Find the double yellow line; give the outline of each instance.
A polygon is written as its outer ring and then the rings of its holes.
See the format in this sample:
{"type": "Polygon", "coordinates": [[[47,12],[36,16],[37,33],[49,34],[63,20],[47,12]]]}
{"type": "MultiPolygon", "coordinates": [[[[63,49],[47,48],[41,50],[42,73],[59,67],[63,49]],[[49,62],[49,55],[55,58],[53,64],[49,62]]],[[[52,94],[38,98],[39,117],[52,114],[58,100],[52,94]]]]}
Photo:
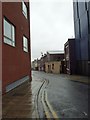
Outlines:
{"type": "Polygon", "coordinates": [[[50,118],[54,118],[55,119],[60,118],[58,116],[51,105],[50,104],[48,100],[47,93],[46,91],[43,91],[42,97],[42,101],[44,109],[46,116],[47,119],[50,120],[50,118]]]}
{"type": "Polygon", "coordinates": [[[45,94],[44,90],[42,96],[42,101],[45,113],[47,119],[48,118],[49,120],[50,117],[47,107],[44,100],[45,99],[44,96],[45,98],[44,92],[45,94]]]}
{"type": "MultiPolygon", "coordinates": [[[[56,119],[59,118],[55,111],[54,111],[53,107],[50,104],[48,100],[48,96],[47,96],[47,93],[45,88],[47,87],[48,84],[48,81],[46,80],[43,81],[42,85],[41,85],[41,87],[39,88],[39,90],[38,90],[38,94],[36,95],[36,100],[38,100],[38,98],[40,94],[40,91],[41,91],[41,95],[42,97],[41,97],[41,101],[42,101],[43,107],[44,108],[44,111],[46,116],[45,116],[47,120],[50,120],[51,118],[56,119]],[[41,91],[41,89],[44,89],[41,91]],[[45,84],[46,84],[46,85],[45,84]],[[45,85],[45,86],[44,85],[45,85]],[[44,87],[44,88],[43,87],[44,87]]],[[[38,106],[36,105],[36,118],[38,118],[38,120],[39,120],[39,118],[40,117],[38,112],[38,106]]]]}

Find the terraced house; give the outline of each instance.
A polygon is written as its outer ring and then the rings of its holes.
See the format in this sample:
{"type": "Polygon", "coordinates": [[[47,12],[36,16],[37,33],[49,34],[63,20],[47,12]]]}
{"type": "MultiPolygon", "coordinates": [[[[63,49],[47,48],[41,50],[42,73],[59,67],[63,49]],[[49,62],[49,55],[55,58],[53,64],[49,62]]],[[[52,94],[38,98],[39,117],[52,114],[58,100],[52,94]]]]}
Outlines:
{"type": "Polygon", "coordinates": [[[17,86],[28,80],[31,80],[31,57],[30,40],[30,15],[29,11],[30,11],[29,5],[29,1],[25,0],[19,0],[19,2],[0,2],[0,7],[2,7],[2,15],[0,16],[0,20],[2,23],[2,36],[1,43],[0,47],[2,47],[2,92],[5,93],[11,90],[17,86]]]}

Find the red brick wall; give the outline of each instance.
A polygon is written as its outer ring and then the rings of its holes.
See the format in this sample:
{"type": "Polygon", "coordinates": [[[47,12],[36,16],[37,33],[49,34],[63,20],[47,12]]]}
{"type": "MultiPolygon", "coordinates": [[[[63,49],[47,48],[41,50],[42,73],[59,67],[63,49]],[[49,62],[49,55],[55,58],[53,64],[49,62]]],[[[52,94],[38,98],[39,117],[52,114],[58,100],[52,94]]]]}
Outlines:
{"type": "MultiPolygon", "coordinates": [[[[29,20],[25,18],[25,17],[22,12],[22,7],[20,2],[9,2],[7,3],[3,3],[2,9],[3,19],[4,17],[4,16],[12,23],[15,25],[16,29],[16,37],[15,35],[16,39],[15,38],[16,42],[16,46],[14,47],[11,46],[6,44],[3,41],[3,48],[2,55],[3,53],[2,62],[3,60],[2,64],[3,68],[2,70],[3,84],[3,91],[5,91],[5,89],[6,85],[7,85],[15,81],[20,79],[21,78],[22,78],[27,75],[29,75],[31,79],[31,73],[30,69],[31,63],[30,52],[30,48],[28,53],[27,53],[23,51],[23,43],[22,38],[24,34],[28,39],[29,40],[30,40],[30,36],[29,32],[30,34],[29,20]]],[[[30,46],[30,43],[29,44],[30,46]]]]}

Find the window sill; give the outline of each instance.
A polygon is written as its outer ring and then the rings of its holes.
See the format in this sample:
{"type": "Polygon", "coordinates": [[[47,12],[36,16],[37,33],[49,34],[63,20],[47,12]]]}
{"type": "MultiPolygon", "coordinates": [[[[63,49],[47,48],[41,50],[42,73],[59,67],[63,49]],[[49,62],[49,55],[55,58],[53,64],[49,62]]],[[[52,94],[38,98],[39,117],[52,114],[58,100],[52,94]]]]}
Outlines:
{"type": "Polygon", "coordinates": [[[26,19],[27,21],[27,18],[22,10],[23,17],[24,16],[26,19]]]}
{"type": "Polygon", "coordinates": [[[30,53],[27,51],[26,51],[22,50],[26,53],[30,53]]]}
{"type": "Polygon", "coordinates": [[[15,48],[16,46],[11,45],[7,43],[3,42],[4,44],[12,47],[15,48]]]}

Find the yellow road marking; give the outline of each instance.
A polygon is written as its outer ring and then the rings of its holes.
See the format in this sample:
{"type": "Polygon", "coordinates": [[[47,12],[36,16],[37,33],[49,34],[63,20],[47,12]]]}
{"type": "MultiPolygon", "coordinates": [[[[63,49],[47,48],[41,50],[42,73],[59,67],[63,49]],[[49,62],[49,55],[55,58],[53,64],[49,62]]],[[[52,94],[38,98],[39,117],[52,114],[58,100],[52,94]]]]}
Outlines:
{"type": "Polygon", "coordinates": [[[53,109],[49,102],[48,103],[47,92],[45,92],[46,101],[49,108],[54,118],[55,120],[55,118],[59,118],[56,113],[53,109]]]}
{"type": "MultiPolygon", "coordinates": [[[[59,118],[56,113],[53,109],[48,100],[47,96],[47,92],[45,91],[43,91],[42,94],[42,101],[45,113],[47,119],[50,120],[51,116],[50,118],[50,112],[51,112],[52,115],[54,119],[55,119],[59,118]],[[47,103],[47,107],[46,105],[47,103]],[[45,102],[46,102],[46,103],[45,104],[45,102]],[[49,110],[50,110],[50,111],[49,111],[49,110]]],[[[46,82],[48,81],[44,80],[45,83],[48,83],[46,82]]]]}
{"type": "Polygon", "coordinates": [[[47,108],[44,101],[44,93],[43,91],[42,97],[42,101],[45,112],[46,116],[47,119],[50,120],[50,116],[47,108]]]}

